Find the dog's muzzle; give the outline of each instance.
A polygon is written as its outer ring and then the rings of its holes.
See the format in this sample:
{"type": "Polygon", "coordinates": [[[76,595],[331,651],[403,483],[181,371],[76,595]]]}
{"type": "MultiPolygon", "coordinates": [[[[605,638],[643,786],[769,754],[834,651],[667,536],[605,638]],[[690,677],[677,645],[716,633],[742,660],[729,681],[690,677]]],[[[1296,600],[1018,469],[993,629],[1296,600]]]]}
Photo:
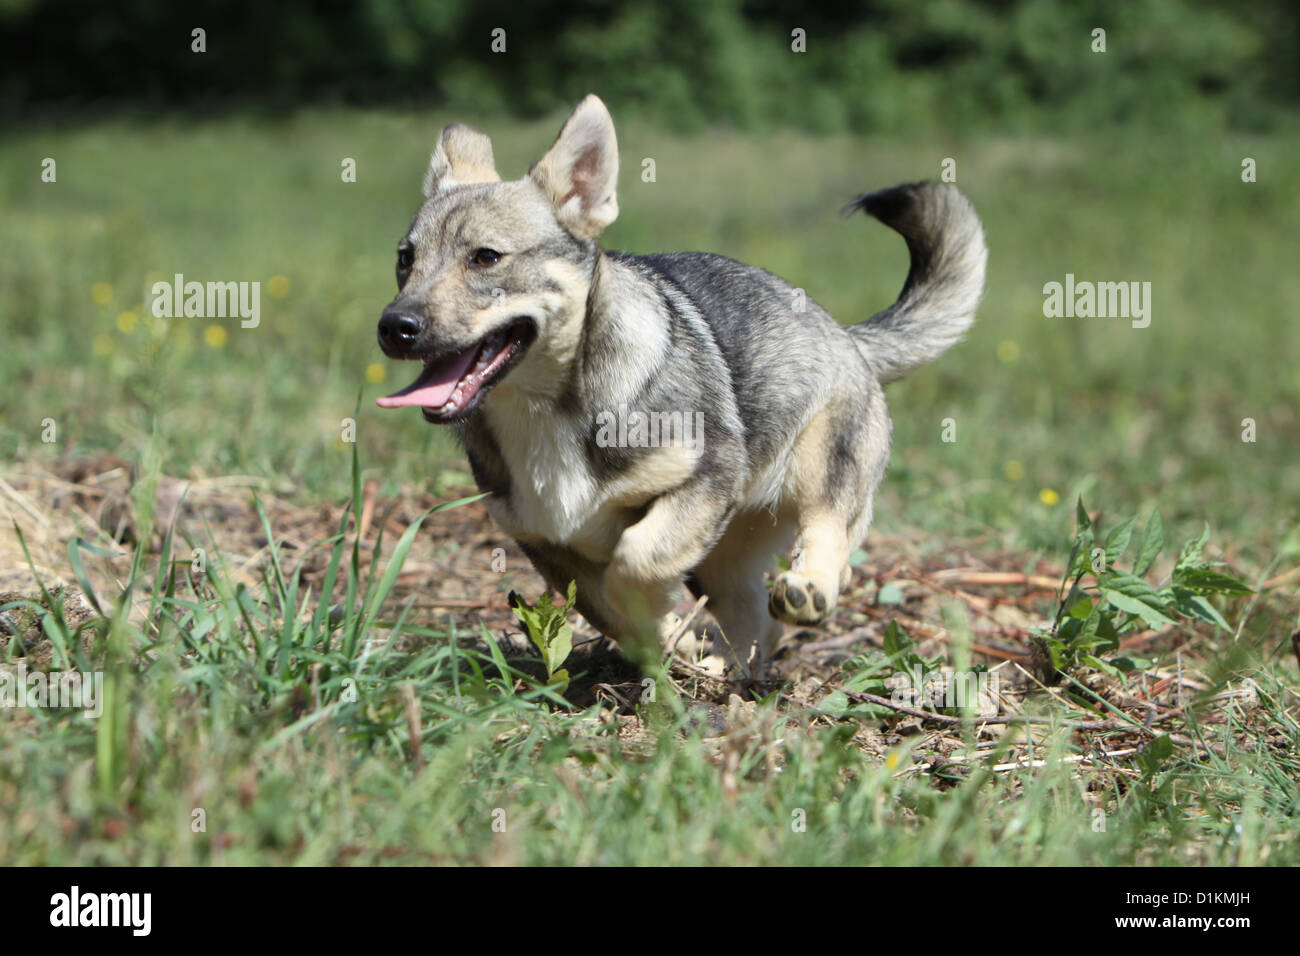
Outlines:
{"type": "Polygon", "coordinates": [[[418,406],[429,421],[441,423],[455,421],[468,415],[480,404],[486,394],[522,357],[536,335],[536,326],[531,318],[522,316],[485,334],[477,341],[466,345],[460,342],[438,341],[430,332],[428,321],[413,313],[395,309],[382,314],[378,329],[379,341],[385,354],[394,359],[417,359],[423,363],[422,371],[412,384],[393,394],[376,399],[382,408],[418,406]]]}

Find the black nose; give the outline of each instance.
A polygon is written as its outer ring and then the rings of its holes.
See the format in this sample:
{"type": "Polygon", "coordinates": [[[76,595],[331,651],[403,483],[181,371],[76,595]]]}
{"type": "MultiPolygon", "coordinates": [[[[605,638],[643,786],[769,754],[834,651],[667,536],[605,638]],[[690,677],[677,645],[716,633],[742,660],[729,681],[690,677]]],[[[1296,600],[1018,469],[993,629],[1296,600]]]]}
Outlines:
{"type": "Polygon", "coordinates": [[[403,357],[414,345],[424,328],[424,323],[418,316],[405,312],[387,312],[382,315],[378,325],[378,339],[382,349],[391,357],[403,357]]]}

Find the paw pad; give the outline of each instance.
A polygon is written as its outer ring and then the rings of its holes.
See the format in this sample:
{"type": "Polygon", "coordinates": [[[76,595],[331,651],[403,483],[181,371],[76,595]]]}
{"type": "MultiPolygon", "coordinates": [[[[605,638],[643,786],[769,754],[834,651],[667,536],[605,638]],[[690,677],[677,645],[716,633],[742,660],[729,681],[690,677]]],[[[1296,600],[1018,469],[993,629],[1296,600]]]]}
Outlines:
{"type": "Polygon", "coordinates": [[[806,578],[793,572],[787,572],[778,577],[772,589],[769,600],[769,612],[775,619],[794,624],[812,624],[820,622],[831,608],[831,602],[825,591],[806,578]]]}

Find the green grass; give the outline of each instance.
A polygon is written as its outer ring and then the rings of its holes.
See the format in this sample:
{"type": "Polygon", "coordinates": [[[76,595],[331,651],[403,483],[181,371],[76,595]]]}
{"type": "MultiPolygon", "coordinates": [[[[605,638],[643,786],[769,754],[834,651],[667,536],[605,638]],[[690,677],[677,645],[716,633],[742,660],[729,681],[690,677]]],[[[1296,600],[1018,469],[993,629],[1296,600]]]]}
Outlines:
{"type": "Polygon", "coordinates": [[[1300,858],[1294,832],[1300,727],[1284,707],[1290,690],[1260,670],[1259,706],[1285,737],[1270,740],[1236,708],[1204,741],[1226,748],[1199,759],[1169,752],[1136,761],[1137,779],[1117,775],[1086,803],[1068,757],[1085,752],[1060,728],[1031,753],[1044,767],[996,770],[1014,746],[954,755],[940,773],[910,772],[912,743],[897,744],[882,761],[860,745],[858,719],[827,721],[814,710],[763,703],[720,738],[707,739],[660,674],[656,702],[640,705],[640,732],[629,737],[600,705],[577,713],[506,660],[488,632],[476,650],[455,635],[413,625],[405,607],[392,619],[377,616],[419,522],[412,524],[380,571],[381,539],[365,573],[346,512],[337,535],[314,545],[331,555],[321,592],[342,595],[333,605],[310,592],[274,538],[259,588],[236,585],[215,541],[204,573],[192,574],[188,546],[165,537],[152,575],[138,553],[123,594],[73,631],[63,613],[49,615],[55,667],[105,673],[103,714],[92,721],[71,710],[8,711],[0,753],[0,858],[15,864],[299,864],[374,863],[675,864],[1296,864],[1300,858]]]}
{"type": "MultiPolygon", "coordinates": [[[[641,739],[619,739],[602,713],[556,710],[549,692],[420,622],[376,617],[382,581],[360,573],[345,529],[319,546],[336,554],[345,599],[338,620],[282,566],[250,591],[216,557],[196,583],[166,561],[140,563],[127,582],[148,613],[128,619],[104,593],[86,663],[106,671],[111,705],[99,722],[60,712],[7,713],[0,748],[0,859],[22,863],[382,862],[1207,863],[1297,863],[1294,683],[1272,651],[1283,639],[1276,615],[1255,615],[1244,630],[1265,710],[1289,735],[1284,746],[1195,760],[1180,752],[1134,786],[1103,795],[1108,827],[1097,834],[1070,767],[1068,735],[1054,734],[1045,768],[993,773],[973,759],[964,781],[950,788],[908,773],[905,747],[885,763],[847,740],[858,727],[785,708],[727,744],[702,739],[669,692],[649,712],[641,739]],[[402,685],[411,682],[419,703],[423,770],[413,767],[402,685]],[[191,832],[191,813],[206,810],[207,833],[191,832]],[[494,809],[506,811],[506,833],[492,831],[494,809]],[[791,829],[795,810],[807,810],[806,832],[791,829]],[[735,786],[719,768],[736,759],[735,786]],[[359,699],[340,700],[349,678],[359,699]]],[[[1077,493],[1121,515],[1160,509],[1172,540],[1195,535],[1203,519],[1249,582],[1299,556],[1300,276],[1294,268],[1300,137],[1154,139],[1130,129],[1067,141],[991,137],[910,142],[713,132],[682,138],[621,120],[621,214],[605,245],[629,250],[708,249],[761,265],[802,287],[847,323],[891,302],[907,270],[904,244],[881,226],[834,214],[857,191],[935,175],[948,156],[985,222],[991,253],[988,292],[968,341],[890,390],[896,446],[876,527],[919,532],[923,551],[953,541],[1065,562],[1077,493]],[[1044,319],[1041,286],[1071,272],[1081,279],[1151,281],[1152,326],[1137,331],[1121,320],[1044,319]],[[1241,157],[1259,161],[1259,183],[1240,182],[1241,157]],[[639,179],[642,158],[656,160],[657,183],[639,179]],[[1258,442],[1239,440],[1245,417],[1257,421],[1258,442]],[[957,421],[957,442],[939,440],[947,417],[957,421]]],[[[385,495],[411,483],[454,484],[465,468],[448,437],[411,414],[379,413],[371,399],[406,382],[374,345],[375,319],[393,293],[393,263],[441,117],[328,112],[279,122],[125,123],[12,131],[0,145],[0,330],[0,456],[42,466],[98,448],[113,449],[148,475],[256,475],[304,500],[339,501],[354,493],[353,450],[385,495]],[[181,271],[188,279],[262,281],[262,326],[205,341],[206,319],[156,323],[142,312],[148,284],[181,271]],[[339,438],[362,393],[356,446],[339,438]],[[58,183],[40,183],[40,160],[57,159],[58,183]],[[340,182],[341,158],[357,159],[358,183],[340,182]],[[43,419],[56,420],[57,442],[41,442],[43,419]]],[[[489,124],[503,175],[519,175],[550,141],[557,124],[489,124]]]]}
{"type": "MultiPolygon", "coordinates": [[[[996,138],[902,143],[785,134],[673,136],[622,123],[621,214],[605,244],[634,251],[709,249],[762,265],[800,285],[846,323],[862,319],[893,299],[906,271],[906,251],[896,235],[864,219],[840,221],[835,210],[856,191],[938,174],[943,157],[957,158],[958,180],[985,220],[991,252],[988,292],[968,342],[890,390],[898,437],[879,522],[993,534],[1008,546],[1054,547],[1068,531],[1074,495],[1095,488],[1125,513],[1160,506],[1172,526],[1202,519],[1264,564],[1297,522],[1300,479],[1292,454],[1300,442],[1300,276],[1290,267],[1300,200],[1289,186],[1300,172],[1300,137],[1151,139],[1129,129],[1071,141],[996,138]],[[1047,319],[1041,287],[1069,272],[1083,278],[1151,281],[1154,313],[1150,329],[1132,329],[1123,320],[1047,319]],[[1241,156],[1258,160],[1259,183],[1240,182],[1241,156]],[[1241,420],[1257,422],[1258,442],[1241,442],[1241,420]],[[656,160],[657,183],[640,181],[644,157],[656,160]],[[957,423],[957,443],[940,441],[942,419],[957,423]],[[1055,507],[1039,504],[1043,488],[1060,495],[1055,507]]],[[[364,391],[358,437],[366,463],[392,486],[460,466],[447,436],[413,415],[379,413],[370,398],[405,383],[406,368],[386,363],[374,342],[374,321],[393,293],[393,249],[418,201],[423,165],[443,117],[328,112],[273,124],[233,120],[196,126],[172,123],[19,131],[0,144],[0,321],[12,346],[0,354],[0,454],[54,456],[95,446],[137,453],[157,425],[169,474],[248,472],[293,484],[312,496],[335,497],[348,472],[339,424],[364,391]],[[205,319],[178,319],[159,326],[141,312],[149,283],[180,272],[193,279],[262,281],[262,326],[250,331],[227,319],[224,347],[204,344],[205,319]],[[40,422],[48,416],[59,422],[58,444],[41,445],[40,422]],[[40,183],[40,159],[58,161],[58,183],[40,183]],[[358,182],[340,181],[341,158],[357,159],[358,182]],[[273,299],[268,282],[277,274],[289,280],[288,294],[273,299]],[[123,310],[139,317],[128,334],[114,324],[123,310]],[[91,300],[97,281],[112,287],[108,303],[91,300]],[[370,365],[388,376],[381,385],[364,381],[370,365]]],[[[519,175],[549,142],[556,124],[493,123],[498,162],[505,176],[519,175]]]]}

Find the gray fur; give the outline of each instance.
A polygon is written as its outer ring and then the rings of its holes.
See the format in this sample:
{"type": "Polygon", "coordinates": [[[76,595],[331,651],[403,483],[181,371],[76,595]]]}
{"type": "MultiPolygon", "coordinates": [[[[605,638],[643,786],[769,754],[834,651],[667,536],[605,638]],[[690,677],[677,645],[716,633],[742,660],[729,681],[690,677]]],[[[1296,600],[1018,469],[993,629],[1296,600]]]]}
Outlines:
{"type": "Polygon", "coordinates": [[[814,624],[831,612],[847,570],[847,555],[865,536],[889,453],[892,430],[881,386],[945,351],[969,328],[982,288],[986,252],[979,222],[968,202],[950,185],[914,184],[864,195],[845,208],[864,210],[903,234],[911,253],[911,271],[895,305],[847,331],[811,300],[798,312],[793,287],[762,269],[709,253],[634,255],[601,251],[594,240],[616,214],[617,151],[612,123],[599,100],[589,96],[566,124],[551,150],[522,181],[499,182],[486,138],[462,126],[446,131],[430,166],[426,201],[403,243],[416,252],[393,308],[421,318],[418,343],[394,357],[425,358],[465,349],[511,323],[528,322],[536,338],[456,427],[493,514],[556,589],[577,580],[579,611],[608,636],[642,646],[671,629],[682,580],[704,594],[725,638],[724,657],[752,674],[773,651],[783,623],[814,624]],[[703,442],[690,456],[681,448],[609,446],[599,416],[619,409],[703,416],[703,442]],[[510,253],[486,272],[463,267],[466,251],[483,245],[510,253]],[[790,571],[779,575],[769,594],[763,582],[776,554],[793,546],[790,571]]]}

